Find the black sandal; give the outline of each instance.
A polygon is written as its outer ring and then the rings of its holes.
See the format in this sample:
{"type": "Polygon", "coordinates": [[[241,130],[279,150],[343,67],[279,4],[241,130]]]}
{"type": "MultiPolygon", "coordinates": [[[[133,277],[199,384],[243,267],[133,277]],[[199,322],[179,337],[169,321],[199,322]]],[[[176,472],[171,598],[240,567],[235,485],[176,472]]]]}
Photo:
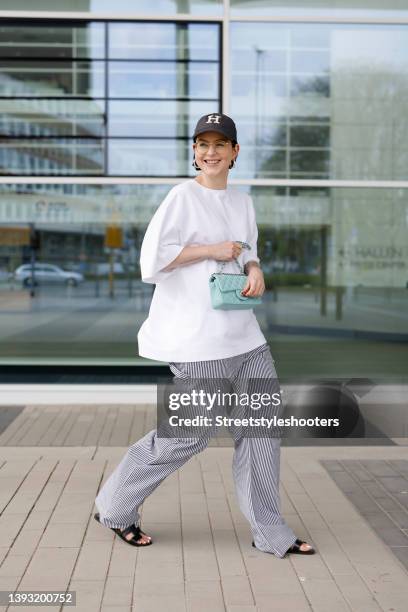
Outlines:
{"type": "MultiPolygon", "coordinates": [[[[145,536],[150,537],[142,531],[139,526],[133,525],[123,529],[115,528],[109,528],[113,531],[123,540],[127,543],[133,546],[142,547],[148,546],[152,544],[153,540],[151,538],[150,542],[142,543],[138,542],[141,536],[145,536]],[[134,536],[130,539],[128,539],[124,536],[129,535],[130,532],[134,536]]],[[[96,513],[94,516],[95,520],[104,526],[100,519],[100,514],[96,513]]]]}
{"type": "MultiPolygon", "coordinates": [[[[310,555],[315,554],[316,551],[312,547],[308,550],[305,551],[300,549],[301,544],[308,544],[300,539],[296,539],[295,543],[292,546],[292,547],[287,550],[286,553],[293,554],[310,555]]],[[[256,548],[255,544],[252,540],[252,546],[256,548]]]]}
{"type": "Polygon", "coordinates": [[[309,550],[301,550],[300,548],[301,544],[307,544],[307,542],[305,542],[299,539],[296,539],[295,543],[293,544],[291,548],[288,549],[287,553],[294,554],[310,555],[315,554],[315,550],[312,546],[309,550]]]}

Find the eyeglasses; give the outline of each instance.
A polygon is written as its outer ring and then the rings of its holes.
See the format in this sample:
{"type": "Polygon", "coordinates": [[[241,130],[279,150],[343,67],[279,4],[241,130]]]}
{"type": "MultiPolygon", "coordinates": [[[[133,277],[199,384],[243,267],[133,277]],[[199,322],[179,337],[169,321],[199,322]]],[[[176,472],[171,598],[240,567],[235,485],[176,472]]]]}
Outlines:
{"type": "Polygon", "coordinates": [[[209,144],[209,143],[204,142],[200,142],[196,145],[199,152],[204,152],[202,153],[208,152],[209,148],[214,144],[216,151],[221,151],[227,148],[228,143],[223,141],[222,142],[214,143],[209,144]]]}

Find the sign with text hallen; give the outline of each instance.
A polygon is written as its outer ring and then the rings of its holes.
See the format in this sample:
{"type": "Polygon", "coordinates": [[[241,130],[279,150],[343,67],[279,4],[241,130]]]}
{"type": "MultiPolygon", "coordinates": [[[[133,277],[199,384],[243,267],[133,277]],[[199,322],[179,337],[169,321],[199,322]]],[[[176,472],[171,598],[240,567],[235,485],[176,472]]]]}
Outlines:
{"type": "Polygon", "coordinates": [[[358,199],[345,196],[333,198],[333,215],[328,256],[328,271],[330,285],[405,288],[408,280],[407,204],[396,194],[379,190],[374,200],[371,189],[370,197],[366,199],[361,194],[358,199]]]}

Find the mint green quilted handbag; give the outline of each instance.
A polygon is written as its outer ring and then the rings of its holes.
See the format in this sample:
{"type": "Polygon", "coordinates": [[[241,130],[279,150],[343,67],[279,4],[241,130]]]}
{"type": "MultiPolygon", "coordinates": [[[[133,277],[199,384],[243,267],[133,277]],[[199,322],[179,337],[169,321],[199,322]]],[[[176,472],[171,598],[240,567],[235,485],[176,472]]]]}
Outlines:
{"type": "MultiPolygon", "coordinates": [[[[247,281],[247,275],[245,275],[244,270],[236,258],[235,261],[240,270],[240,274],[230,273],[216,272],[211,275],[209,281],[212,305],[214,309],[228,310],[243,309],[252,309],[253,307],[262,303],[262,297],[247,297],[240,294],[247,281]]],[[[241,243],[244,248],[251,248],[247,243],[241,243]]],[[[219,270],[222,270],[226,262],[224,262],[219,270]]]]}

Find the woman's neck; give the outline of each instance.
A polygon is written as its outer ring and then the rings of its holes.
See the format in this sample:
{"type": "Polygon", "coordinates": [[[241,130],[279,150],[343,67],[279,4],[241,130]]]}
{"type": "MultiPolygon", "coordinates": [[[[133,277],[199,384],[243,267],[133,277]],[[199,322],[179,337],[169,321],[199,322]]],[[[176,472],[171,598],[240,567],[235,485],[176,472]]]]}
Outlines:
{"type": "Polygon", "coordinates": [[[221,190],[225,190],[227,187],[227,175],[213,178],[201,173],[194,179],[198,182],[205,187],[210,189],[221,190]]]}

